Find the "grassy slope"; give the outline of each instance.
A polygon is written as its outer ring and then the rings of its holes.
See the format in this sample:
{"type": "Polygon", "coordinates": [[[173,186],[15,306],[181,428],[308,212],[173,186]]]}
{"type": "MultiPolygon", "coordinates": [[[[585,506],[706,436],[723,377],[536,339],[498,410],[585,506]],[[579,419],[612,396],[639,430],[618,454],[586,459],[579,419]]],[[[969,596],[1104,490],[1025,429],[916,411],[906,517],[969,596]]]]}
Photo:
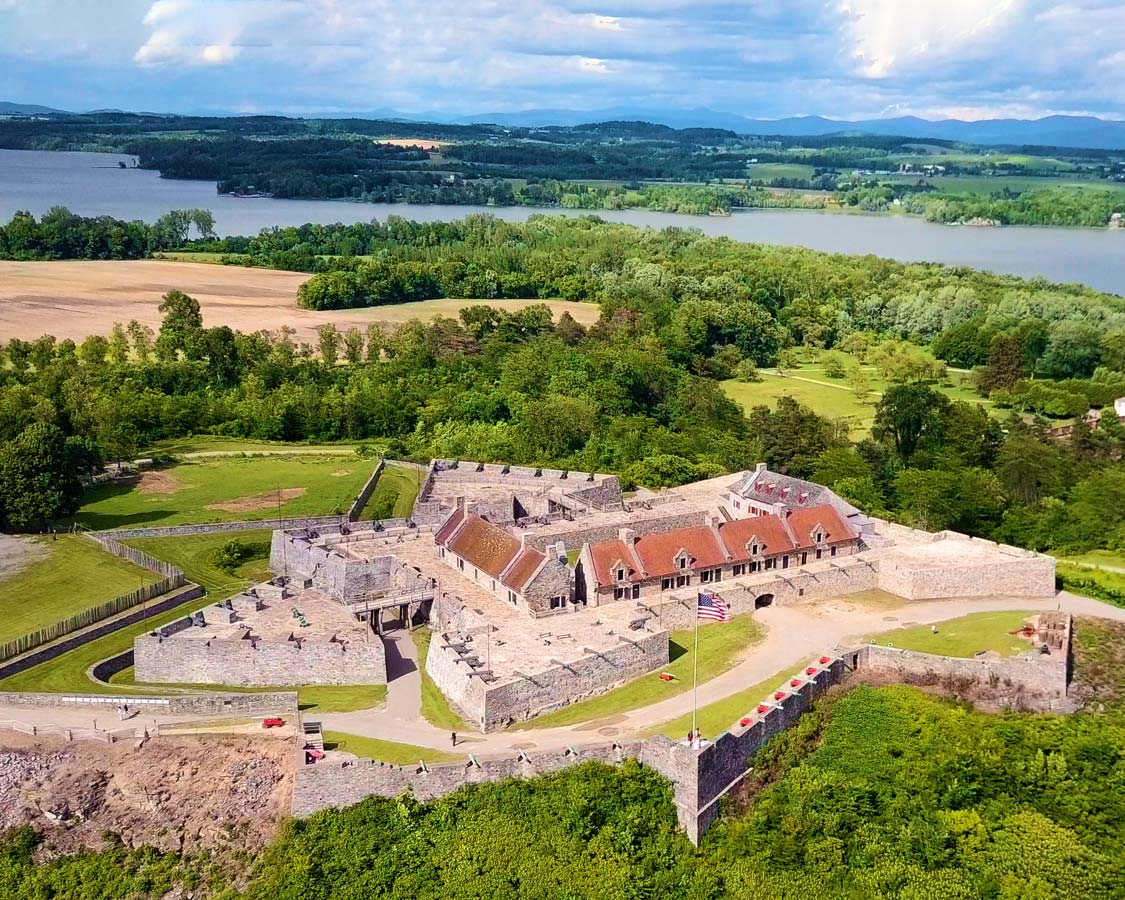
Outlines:
{"type": "Polygon", "coordinates": [[[361,514],[361,518],[404,518],[411,514],[420,486],[422,471],[412,466],[399,466],[388,464],[381,475],[374,492],[361,514]]]}
{"type": "MultiPolygon", "coordinates": [[[[656,672],[645,675],[606,693],[559,709],[516,726],[521,729],[570,725],[619,714],[649,705],[692,689],[694,658],[693,630],[671,632],[670,662],[664,670],[674,676],[674,680],[667,682],[661,680],[656,672]]],[[[699,682],[703,683],[723,673],[735,665],[747,649],[759,642],[764,636],[764,630],[749,614],[733,618],[729,623],[717,623],[701,626],[699,630],[699,682]]]]}
{"type": "Polygon", "coordinates": [[[322,452],[328,454],[346,454],[354,452],[355,443],[351,442],[339,444],[310,444],[275,441],[262,441],[216,435],[194,435],[185,437],[160,441],[145,450],[145,454],[167,454],[264,452],[283,454],[289,453],[296,454],[312,452],[322,452]]]}
{"type": "Polygon", "coordinates": [[[874,640],[881,645],[893,645],[895,648],[965,658],[971,657],[982,651],[994,651],[1003,655],[1012,655],[1032,650],[1031,643],[1010,633],[1020,628],[1031,613],[1024,611],[1005,611],[972,614],[937,624],[937,634],[932,633],[929,625],[898,629],[866,637],[865,641],[874,640]]]}
{"type": "Polygon", "coordinates": [[[19,636],[159,580],[159,576],[105,551],[90,539],[77,535],[60,535],[56,541],[46,537],[26,539],[36,542],[48,555],[19,570],[10,578],[0,572],[0,642],[19,636]]]}
{"type": "MultiPolygon", "coordinates": [[[[801,664],[794,664],[761,681],[755,685],[723,699],[699,708],[696,712],[695,721],[704,738],[712,740],[732,726],[739,719],[751,711],[789,678],[803,670],[801,664]]],[[[685,739],[692,726],[693,716],[689,713],[678,718],[649,729],[646,734],[662,734],[675,739],[685,739]]]]}
{"type": "Polygon", "coordinates": [[[333,749],[395,765],[411,765],[423,761],[427,763],[436,763],[462,760],[464,756],[417,746],[392,742],[340,732],[326,731],[324,737],[326,749],[333,749]]]}
{"type": "MultiPolygon", "coordinates": [[[[228,575],[213,565],[213,555],[231,535],[203,535],[188,537],[144,539],[128,543],[183,568],[187,578],[207,588],[208,597],[183,604],[173,610],[108,635],[31,669],[0,681],[0,691],[18,691],[135,693],[139,690],[122,684],[110,687],[97,685],[88,678],[87,671],[93,664],[130,648],[135,637],[213,602],[232,595],[260,578],[264,568],[261,562],[242,567],[241,578],[228,575]]],[[[248,542],[269,541],[270,531],[240,532],[239,539],[248,542]]]]}
{"type": "Polygon", "coordinates": [[[283,516],[324,515],[345,511],[371,473],[374,463],[352,456],[326,458],[276,457],[252,458],[225,458],[180,464],[163,471],[183,485],[171,493],[143,492],[135,486],[109,485],[91,490],[75,518],[84,526],[95,529],[149,525],[163,526],[189,523],[245,520],[268,520],[278,515],[278,506],[272,502],[263,509],[236,511],[208,509],[207,505],[274,492],[278,488],[305,488],[305,494],[280,504],[283,516]]]}
{"type": "Polygon", "coordinates": [[[423,718],[436,727],[453,731],[465,731],[470,727],[450,705],[448,701],[426,671],[425,664],[432,635],[428,628],[420,628],[410,632],[418,652],[421,674],[421,711],[423,718]]]}

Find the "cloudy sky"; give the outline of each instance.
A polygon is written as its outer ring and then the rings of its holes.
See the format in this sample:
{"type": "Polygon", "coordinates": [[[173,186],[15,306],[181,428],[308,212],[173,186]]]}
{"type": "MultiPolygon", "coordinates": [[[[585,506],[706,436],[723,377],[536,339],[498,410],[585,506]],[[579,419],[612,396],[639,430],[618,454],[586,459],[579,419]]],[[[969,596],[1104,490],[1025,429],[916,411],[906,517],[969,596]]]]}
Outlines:
{"type": "Polygon", "coordinates": [[[183,112],[274,111],[301,113],[389,109],[460,114],[538,108],[701,107],[763,117],[815,114],[846,118],[915,114],[930,117],[1035,116],[1063,111],[1125,119],[1125,1],[1116,0],[750,0],[230,0],[0,0],[0,99],[74,109],[105,107],[183,112]]]}

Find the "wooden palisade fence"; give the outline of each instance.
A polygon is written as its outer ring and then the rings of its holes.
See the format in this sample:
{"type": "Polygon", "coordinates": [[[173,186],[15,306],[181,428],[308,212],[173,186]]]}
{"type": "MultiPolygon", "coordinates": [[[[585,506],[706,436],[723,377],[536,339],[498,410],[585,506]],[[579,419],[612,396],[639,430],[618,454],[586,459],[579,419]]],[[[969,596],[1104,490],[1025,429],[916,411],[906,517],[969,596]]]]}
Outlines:
{"type": "Polygon", "coordinates": [[[182,570],[149,554],[123,544],[104,534],[86,535],[96,541],[107,551],[162,576],[157,582],[82,611],[74,615],[57,621],[49,625],[0,644],[0,661],[7,660],[62,637],[82,629],[183,586],[187,582],[182,570]]]}

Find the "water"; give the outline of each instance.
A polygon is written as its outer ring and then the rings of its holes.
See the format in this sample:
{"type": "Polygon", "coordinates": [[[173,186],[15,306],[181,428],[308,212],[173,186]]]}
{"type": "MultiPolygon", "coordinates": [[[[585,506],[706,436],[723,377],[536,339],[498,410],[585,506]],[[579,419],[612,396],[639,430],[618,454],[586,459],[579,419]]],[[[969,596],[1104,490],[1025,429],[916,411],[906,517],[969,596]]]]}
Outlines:
{"type": "MultiPolygon", "coordinates": [[[[1105,230],[1048,228],[982,228],[943,226],[901,216],[858,216],[786,210],[740,212],[730,217],[701,217],[632,210],[597,212],[607,220],[652,227],[681,226],[742,241],[799,246],[830,252],[877,255],[904,261],[934,261],[1062,282],[1081,282],[1111,293],[1125,294],[1125,233],[1105,230]]],[[[119,159],[131,163],[131,157],[112,154],[0,151],[0,220],[7,221],[17,209],[41,214],[54,205],[63,205],[80,214],[152,221],[169,209],[204,208],[212,211],[219,234],[251,234],[270,226],[381,220],[392,214],[420,221],[451,220],[476,212],[487,212],[506,220],[519,221],[537,213],[579,215],[585,212],[548,209],[396,204],[365,204],[331,201],[244,199],[217,194],[211,182],[161,179],[155,171],[118,168],[119,159]]]]}

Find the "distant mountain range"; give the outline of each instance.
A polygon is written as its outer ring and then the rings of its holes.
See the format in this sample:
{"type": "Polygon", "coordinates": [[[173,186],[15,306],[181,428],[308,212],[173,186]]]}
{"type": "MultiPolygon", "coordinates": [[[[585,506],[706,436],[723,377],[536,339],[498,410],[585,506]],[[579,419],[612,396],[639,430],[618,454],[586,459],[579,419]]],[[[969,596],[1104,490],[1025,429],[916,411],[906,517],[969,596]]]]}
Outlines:
{"type": "MultiPolygon", "coordinates": [[[[609,121],[642,121],[677,128],[701,127],[726,129],[741,134],[792,136],[815,136],[831,134],[868,134],[952,140],[984,145],[1029,145],[1077,148],[1125,149],[1125,122],[1086,116],[1055,115],[1038,119],[930,120],[911,116],[881,119],[837,120],[815,115],[764,120],[706,108],[659,110],[635,107],[615,107],[596,110],[541,109],[456,116],[429,112],[405,112],[389,109],[354,112],[333,111],[302,118],[362,118],[450,124],[493,124],[512,127],[570,126],[609,121]]],[[[0,101],[0,115],[45,115],[66,113],[49,107],[0,101]]],[[[116,110],[96,110],[96,112],[120,112],[116,110]]]]}

